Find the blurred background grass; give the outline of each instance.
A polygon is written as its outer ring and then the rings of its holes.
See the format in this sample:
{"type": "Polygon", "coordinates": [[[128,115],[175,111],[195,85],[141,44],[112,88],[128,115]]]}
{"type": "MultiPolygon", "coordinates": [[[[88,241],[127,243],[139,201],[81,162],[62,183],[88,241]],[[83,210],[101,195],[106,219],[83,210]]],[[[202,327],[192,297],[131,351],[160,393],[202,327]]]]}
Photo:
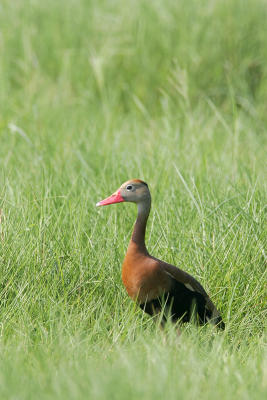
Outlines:
{"type": "Polygon", "coordinates": [[[224,1],[113,1],[63,0],[41,2],[34,0],[2,0],[0,7],[0,83],[1,273],[0,309],[1,321],[1,382],[3,398],[44,398],[136,398],[142,394],[144,398],[176,398],[179,391],[182,398],[213,398],[216,390],[220,398],[261,398],[266,390],[266,360],[263,349],[266,320],[266,124],[267,85],[266,72],[267,4],[266,0],[224,1]],[[184,328],[180,341],[169,326],[166,335],[159,332],[153,321],[140,313],[127,297],[120,280],[120,267],[130,235],[136,209],[128,204],[97,211],[95,203],[115,190],[123,181],[133,177],[144,178],[149,184],[154,199],[146,242],[153,254],[187,270],[200,280],[222,312],[227,324],[226,335],[218,336],[208,329],[184,328]]]}

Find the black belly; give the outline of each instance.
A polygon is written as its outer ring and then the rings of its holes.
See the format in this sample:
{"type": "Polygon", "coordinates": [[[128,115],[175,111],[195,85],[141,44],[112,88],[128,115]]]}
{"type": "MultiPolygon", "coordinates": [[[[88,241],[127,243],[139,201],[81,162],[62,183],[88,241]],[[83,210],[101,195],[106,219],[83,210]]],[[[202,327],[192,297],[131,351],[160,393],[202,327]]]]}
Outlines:
{"type": "Polygon", "coordinates": [[[182,322],[188,322],[192,319],[195,319],[198,324],[203,325],[211,318],[211,311],[206,309],[206,301],[203,295],[197,292],[192,291],[185,287],[185,285],[173,279],[172,289],[160,297],[140,305],[141,309],[150,315],[158,314],[164,309],[162,317],[163,322],[166,321],[168,314],[174,323],[179,320],[182,322]]]}

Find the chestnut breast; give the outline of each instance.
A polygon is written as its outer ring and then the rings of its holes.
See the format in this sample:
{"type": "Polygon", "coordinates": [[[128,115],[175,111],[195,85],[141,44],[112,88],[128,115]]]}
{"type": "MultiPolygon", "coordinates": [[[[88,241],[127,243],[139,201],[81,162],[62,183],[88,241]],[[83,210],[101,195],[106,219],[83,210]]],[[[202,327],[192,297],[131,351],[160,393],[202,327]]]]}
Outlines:
{"type": "Polygon", "coordinates": [[[161,296],[164,292],[169,291],[171,284],[171,277],[166,273],[163,270],[160,266],[159,261],[152,258],[144,252],[138,250],[137,248],[133,249],[130,245],[124,260],[122,270],[122,277],[123,283],[129,295],[132,299],[137,301],[141,304],[161,296]]]}

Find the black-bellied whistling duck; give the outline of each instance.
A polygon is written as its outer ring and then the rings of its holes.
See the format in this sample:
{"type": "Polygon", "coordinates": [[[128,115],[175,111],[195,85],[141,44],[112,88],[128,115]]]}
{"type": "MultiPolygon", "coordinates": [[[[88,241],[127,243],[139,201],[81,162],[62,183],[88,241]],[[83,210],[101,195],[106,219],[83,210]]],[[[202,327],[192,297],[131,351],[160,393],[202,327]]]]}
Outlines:
{"type": "Polygon", "coordinates": [[[145,236],[146,226],[151,206],[151,195],[147,184],[141,180],[137,179],[133,179],[122,184],[120,188],[113,194],[109,197],[97,203],[97,207],[122,202],[132,202],[137,204],[138,209],[138,213],[133,232],[123,264],[122,269],[122,279],[125,287],[130,297],[140,305],[141,309],[150,315],[155,315],[160,314],[163,306],[165,314],[162,317],[162,322],[166,322],[166,311],[173,321],[188,322],[194,313],[196,321],[201,325],[209,322],[224,330],[225,325],[217,309],[200,283],[193,277],[179,268],[158,259],[150,255],[147,250],[145,243],[145,236]]]}

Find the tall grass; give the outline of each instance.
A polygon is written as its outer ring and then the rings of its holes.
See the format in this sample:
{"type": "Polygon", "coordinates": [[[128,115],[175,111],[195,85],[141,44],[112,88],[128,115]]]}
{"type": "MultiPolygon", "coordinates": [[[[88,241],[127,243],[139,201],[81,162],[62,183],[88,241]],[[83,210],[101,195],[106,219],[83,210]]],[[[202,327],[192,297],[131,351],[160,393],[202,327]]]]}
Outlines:
{"type": "Polygon", "coordinates": [[[1,164],[0,283],[0,350],[0,397],[10,399],[86,398],[99,399],[163,399],[214,399],[262,399],[267,392],[266,329],[266,116],[267,89],[266,70],[267,5],[265,0],[227,1],[109,1],[69,0],[65,1],[3,0],[0,7],[0,160],[1,164]],[[147,236],[147,245],[151,253],[186,270],[200,280],[220,310],[226,323],[226,333],[217,333],[210,327],[185,326],[177,338],[175,327],[169,326],[163,333],[152,319],[143,314],[127,296],[121,282],[120,269],[130,236],[136,211],[133,205],[119,205],[98,210],[94,203],[113,192],[123,181],[133,177],[144,178],[149,184],[153,201],[147,236]]]}

